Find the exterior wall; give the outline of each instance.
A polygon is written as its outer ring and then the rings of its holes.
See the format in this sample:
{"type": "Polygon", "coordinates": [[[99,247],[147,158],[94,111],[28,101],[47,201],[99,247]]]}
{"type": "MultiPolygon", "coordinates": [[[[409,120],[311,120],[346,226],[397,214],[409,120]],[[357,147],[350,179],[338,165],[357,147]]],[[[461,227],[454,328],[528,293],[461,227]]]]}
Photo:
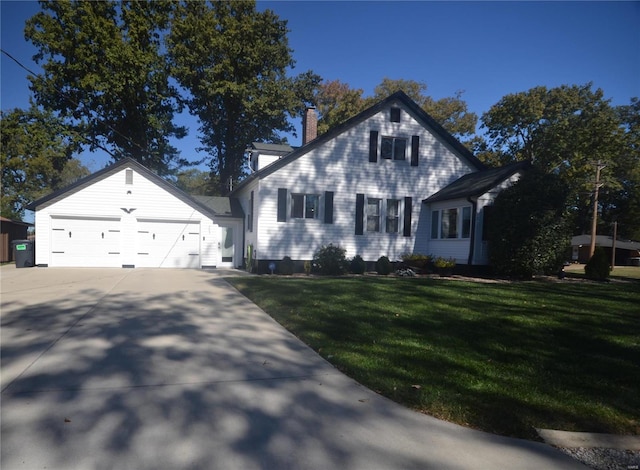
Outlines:
{"type": "Polygon", "coordinates": [[[348,258],[358,254],[368,261],[374,261],[383,254],[396,260],[404,253],[418,251],[429,247],[429,231],[425,229],[422,200],[465,174],[477,170],[458,156],[403,108],[401,123],[389,122],[389,108],[354,126],[323,145],[315,148],[274,172],[264,177],[257,186],[252,183],[242,189],[239,195],[244,205],[250,191],[254,189],[254,225],[255,235],[247,234],[245,244],[254,241],[259,259],[282,259],[285,255],[298,260],[311,259],[317,248],[330,243],[337,244],[346,249],[348,258]],[[363,235],[355,235],[356,193],[365,194],[365,198],[400,199],[412,197],[411,236],[403,237],[403,208],[401,209],[399,233],[384,233],[384,211],[382,215],[382,232],[366,232],[366,209],[363,235]],[[369,135],[372,130],[379,131],[378,146],[382,136],[403,137],[407,139],[406,159],[402,161],[385,160],[378,155],[377,163],[369,162],[369,135]],[[320,195],[319,219],[291,219],[291,193],[320,195]],[[287,188],[287,222],[277,222],[278,188],[287,188]],[[333,191],[333,224],[324,224],[324,191],[333,191]],[[411,166],[411,137],[420,136],[419,166],[411,166]]]}
{"type": "Polygon", "coordinates": [[[125,167],[120,171],[67,196],[63,195],[37,210],[35,215],[36,231],[36,265],[49,265],[51,252],[51,222],[53,217],[96,218],[110,218],[119,220],[121,240],[121,255],[122,265],[136,265],[138,248],[136,243],[138,239],[137,226],[139,220],[159,222],[173,220],[198,223],[200,243],[200,266],[216,266],[219,261],[218,244],[220,240],[220,231],[218,225],[210,218],[179,199],[134,170],[132,184],[125,184],[125,167]]]}
{"type": "Polygon", "coordinates": [[[421,253],[430,254],[437,257],[452,258],[456,260],[456,264],[467,264],[469,255],[470,245],[471,238],[441,239],[442,238],[431,239],[431,215],[433,211],[437,211],[445,209],[461,208],[468,207],[472,208],[472,204],[467,199],[458,199],[456,200],[446,201],[430,204],[429,210],[425,210],[429,215],[426,222],[427,228],[426,232],[428,239],[428,243],[421,253]]]}

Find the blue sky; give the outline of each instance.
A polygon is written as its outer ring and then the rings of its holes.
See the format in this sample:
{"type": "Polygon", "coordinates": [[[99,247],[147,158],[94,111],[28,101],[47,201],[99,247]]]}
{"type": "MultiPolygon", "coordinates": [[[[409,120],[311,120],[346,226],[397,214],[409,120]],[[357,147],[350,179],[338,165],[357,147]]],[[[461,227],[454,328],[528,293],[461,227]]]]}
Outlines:
{"type": "MultiPolygon", "coordinates": [[[[452,96],[461,89],[470,110],[480,116],[507,94],[525,91],[540,84],[549,87],[593,82],[595,87],[602,88],[614,105],[628,104],[631,97],[640,95],[640,2],[464,2],[452,1],[430,2],[358,2],[272,1],[258,3],[258,9],[270,8],[282,19],[288,20],[290,45],[296,64],[293,73],[301,73],[310,69],[327,80],[339,80],[370,95],[384,77],[425,82],[428,87],[427,93],[436,99],[452,96]]],[[[1,47],[32,69],[38,70],[31,58],[36,50],[23,39],[24,21],[40,9],[36,2],[16,2],[1,0],[1,47]]],[[[29,92],[26,73],[2,53],[1,62],[1,108],[28,107],[29,92]]],[[[175,143],[185,157],[195,159],[200,156],[194,149],[199,146],[196,121],[186,115],[181,123],[191,128],[189,137],[175,143]]],[[[101,154],[82,154],[82,162],[95,172],[109,161],[101,154]]],[[[292,145],[300,145],[300,138],[288,137],[292,145]]]]}

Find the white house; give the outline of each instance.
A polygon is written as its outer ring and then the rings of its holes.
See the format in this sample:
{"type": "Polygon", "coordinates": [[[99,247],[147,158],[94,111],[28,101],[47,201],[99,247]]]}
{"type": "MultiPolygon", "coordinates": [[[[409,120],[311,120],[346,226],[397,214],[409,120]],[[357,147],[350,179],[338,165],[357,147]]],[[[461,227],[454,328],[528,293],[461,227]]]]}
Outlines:
{"type": "Polygon", "coordinates": [[[297,261],[311,260],[317,248],[331,243],[345,248],[349,258],[358,254],[371,263],[384,255],[395,261],[407,252],[454,258],[458,264],[475,266],[488,264],[487,244],[483,236],[488,207],[498,192],[518,178],[523,167],[519,164],[488,170],[473,154],[446,131],[404,93],[398,92],[317,138],[317,119],[314,108],[306,111],[303,122],[303,145],[295,150],[287,145],[255,143],[248,149],[251,172],[227,197],[191,197],[131,159],[122,160],[64,189],[32,203],[28,208],[36,212],[36,265],[45,266],[169,267],[200,268],[219,266],[241,267],[250,260],[261,272],[267,272],[270,264],[288,256],[297,261]]]}
{"type": "Polygon", "coordinates": [[[67,187],[32,203],[28,208],[35,211],[36,238],[35,249],[35,263],[39,266],[106,267],[131,267],[202,268],[220,266],[238,267],[242,265],[242,225],[243,215],[237,202],[228,198],[202,197],[191,197],[132,159],[124,159],[67,187]]]}
{"type": "Polygon", "coordinates": [[[316,121],[315,110],[307,110],[303,123],[303,146],[297,149],[256,143],[249,149],[252,172],[230,195],[239,200],[245,214],[244,254],[256,263],[260,272],[266,271],[268,264],[288,256],[294,260],[310,260],[318,247],[332,243],[345,248],[349,258],[358,254],[368,261],[374,261],[384,254],[393,260],[405,253],[419,253],[454,258],[458,264],[483,265],[488,263],[487,244],[483,237],[484,209],[501,189],[517,179],[522,169],[520,164],[497,169],[488,169],[467,149],[437,123],[403,92],[398,92],[321,136],[315,137],[316,121]]]}

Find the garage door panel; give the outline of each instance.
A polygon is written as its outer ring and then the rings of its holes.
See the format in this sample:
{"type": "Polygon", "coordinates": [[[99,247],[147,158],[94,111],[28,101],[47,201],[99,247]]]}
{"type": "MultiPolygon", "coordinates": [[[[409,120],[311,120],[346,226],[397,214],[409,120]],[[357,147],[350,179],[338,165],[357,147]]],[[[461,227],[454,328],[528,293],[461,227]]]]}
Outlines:
{"type": "Polygon", "coordinates": [[[118,267],[122,266],[121,255],[121,232],[119,219],[71,218],[52,218],[50,266],[73,267],[118,267]]]}
{"type": "Polygon", "coordinates": [[[200,264],[200,222],[168,221],[147,221],[139,220],[137,230],[137,259],[136,266],[145,267],[190,268],[198,268],[200,264]]]}

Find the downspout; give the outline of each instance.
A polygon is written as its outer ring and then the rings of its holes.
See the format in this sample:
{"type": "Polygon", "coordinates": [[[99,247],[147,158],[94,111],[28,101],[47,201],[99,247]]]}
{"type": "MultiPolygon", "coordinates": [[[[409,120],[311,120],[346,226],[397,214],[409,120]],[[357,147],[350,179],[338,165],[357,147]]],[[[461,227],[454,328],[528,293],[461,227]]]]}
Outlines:
{"type": "Polygon", "coordinates": [[[466,200],[472,204],[472,215],[471,220],[470,241],[469,254],[468,261],[468,265],[472,266],[474,254],[475,241],[476,221],[477,204],[477,200],[473,200],[470,195],[466,200]]]}

